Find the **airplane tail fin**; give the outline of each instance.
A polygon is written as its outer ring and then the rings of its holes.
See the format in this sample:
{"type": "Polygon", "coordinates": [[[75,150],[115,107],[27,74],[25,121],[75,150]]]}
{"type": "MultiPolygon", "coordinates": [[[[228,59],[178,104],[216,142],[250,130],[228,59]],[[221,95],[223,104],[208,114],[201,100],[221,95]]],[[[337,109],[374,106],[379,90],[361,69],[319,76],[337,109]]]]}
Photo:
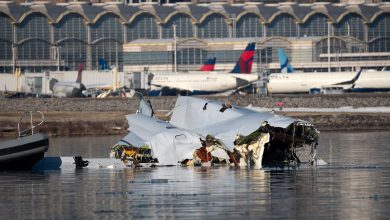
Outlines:
{"type": "Polygon", "coordinates": [[[200,71],[214,71],[215,64],[216,62],[216,57],[212,58],[209,58],[200,69],[200,71]]]}
{"type": "Polygon", "coordinates": [[[248,44],[245,50],[244,50],[235,66],[231,72],[232,73],[251,73],[254,55],[256,43],[252,42],[253,43],[248,43],[248,44]]]}
{"type": "Polygon", "coordinates": [[[99,70],[110,70],[110,67],[109,66],[105,60],[106,59],[100,58],[98,60],[99,66],[99,70]]]}
{"type": "Polygon", "coordinates": [[[278,48],[278,55],[280,64],[281,72],[282,73],[290,73],[294,72],[294,70],[289,61],[285,51],[284,48],[278,48]]]}
{"type": "Polygon", "coordinates": [[[83,66],[81,63],[79,66],[77,79],[76,80],[77,83],[81,83],[82,81],[82,76],[83,66]]]}

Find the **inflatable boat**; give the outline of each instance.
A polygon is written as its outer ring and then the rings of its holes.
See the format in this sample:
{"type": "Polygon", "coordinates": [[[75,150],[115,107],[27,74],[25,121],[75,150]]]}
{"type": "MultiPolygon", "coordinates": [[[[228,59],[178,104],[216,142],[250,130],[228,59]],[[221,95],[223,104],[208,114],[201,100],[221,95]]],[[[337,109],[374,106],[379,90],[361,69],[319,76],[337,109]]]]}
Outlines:
{"type": "Polygon", "coordinates": [[[23,170],[30,169],[40,160],[44,157],[44,153],[48,150],[49,144],[49,140],[47,135],[42,133],[34,133],[34,128],[44,123],[44,117],[42,113],[38,111],[37,112],[41,114],[42,119],[41,122],[36,125],[33,125],[33,111],[28,112],[23,113],[18,123],[18,138],[1,142],[0,143],[0,170],[23,170]],[[23,119],[26,113],[30,113],[30,119],[31,127],[25,130],[21,131],[20,127],[23,119]]]}

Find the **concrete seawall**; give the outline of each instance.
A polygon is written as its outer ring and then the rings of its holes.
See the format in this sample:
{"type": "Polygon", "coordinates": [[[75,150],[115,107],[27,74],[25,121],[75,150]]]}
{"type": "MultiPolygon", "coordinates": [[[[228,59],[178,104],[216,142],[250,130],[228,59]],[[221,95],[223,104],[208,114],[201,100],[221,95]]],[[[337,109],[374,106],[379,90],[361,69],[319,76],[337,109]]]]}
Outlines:
{"type": "MultiPolygon", "coordinates": [[[[220,97],[216,96],[202,96],[206,98],[227,101],[240,106],[246,106],[250,105],[268,108],[274,108],[276,102],[284,102],[286,107],[330,108],[335,108],[347,106],[358,107],[390,106],[390,94],[385,93],[383,94],[354,94],[332,95],[320,95],[316,96],[304,95],[277,95],[265,97],[258,97],[255,95],[247,95],[243,96],[239,95],[227,96],[220,97]]],[[[33,109],[38,109],[42,111],[82,111],[111,112],[122,111],[130,113],[135,112],[138,106],[138,98],[107,98],[103,99],[91,98],[47,98],[43,99],[37,98],[25,98],[21,99],[0,99],[0,112],[21,111],[33,109]]],[[[145,97],[151,101],[154,108],[158,110],[168,110],[173,108],[176,101],[176,97],[170,96],[165,97],[145,97]]]]}
{"type": "MultiPolygon", "coordinates": [[[[30,98],[24,99],[0,99],[0,136],[14,136],[17,130],[17,123],[20,113],[29,110],[39,110],[45,113],[47,122],[42,131],[54,135],[72,135],[117,134],[126,133],[126,123],[124,115],[134,113],[138,107],[138,98],[110,98],[104,99],[82,98],[61,99],[53,98],[42,99],[30,98]]],[[[205,98],[227,101],[240,106],[246,106],[250,105],[255,106],[278,109],[275,105],[276,102],[284,102],[284,107],[293,108],[299,107],[312,108],[335,108],[347,106],[356,107],[367,107],[390,106],[390,94],[344,94],[342,95],[320,95],[316,96],[302,95],[277,95],[266,97],[258,97],[254,95],[247,95],[243,96],[237,95],[225,97],[209,96],[205,98]]],[[[390,129],[390,113],[330,113],[308,112],[278,112],[278,113],[302,119],[314,123],[319,130],[377,130],[390,129]]],[[[155,110],[169,110],[173,108],[177,97],[147,97],[151,102],[155,110]]]]}

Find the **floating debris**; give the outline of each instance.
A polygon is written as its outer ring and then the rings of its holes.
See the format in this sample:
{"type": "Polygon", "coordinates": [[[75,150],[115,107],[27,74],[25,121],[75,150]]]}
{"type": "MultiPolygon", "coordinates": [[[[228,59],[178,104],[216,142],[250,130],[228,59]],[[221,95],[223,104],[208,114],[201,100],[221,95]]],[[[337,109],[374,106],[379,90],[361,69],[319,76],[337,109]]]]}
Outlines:
{"type": "Polygon", "coordinates": [[[191,97],[179,96],[174,109],[170,112],[171,118],[168,123],[155,117],[151,104],[141,97],[140,108],[136,114],[126,115],[130,132],[113,147],[110,154],[111,157],[121,159],[125,164],[141,165],[145,163],[152,163],[156,165],[208,166],[222,164],[240,166],[253,166],[258,167],[282,164],[301,163],[296,151],[305,147],[311,147],[310,163],[316,163],[316,147],[318,143],[318,132],[313,125],[307,122],[289,117],[277,115],[267,112],[260,112],[235,106],[221,102],[191,97]]]}

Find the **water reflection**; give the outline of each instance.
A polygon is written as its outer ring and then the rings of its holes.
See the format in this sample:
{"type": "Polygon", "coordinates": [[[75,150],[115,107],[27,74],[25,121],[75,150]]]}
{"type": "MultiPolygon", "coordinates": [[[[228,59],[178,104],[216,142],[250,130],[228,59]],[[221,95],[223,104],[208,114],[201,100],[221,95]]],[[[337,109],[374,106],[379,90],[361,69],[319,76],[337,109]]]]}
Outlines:
{"type": "Polygon", "coordinates": [[[121,136],[115,135],[110,136],[90,136],[68,137],[50,137],[50,147],[46,155],[49,156],[71,156],[80,155],[86,157],[94,157],[99,158],[108,157],[109,152],[111,147],[117,142],[121,139],[121,136]]]}
{"type": "MultiPolygon", "coordinates": [[[[67,170],[40,172],[0,172],[0,210],[4,219],[70,219],[90,219],[95,218],[104,219],[137,218],[246,218],[256,219],[260,218],[319,219],[385,219],[390,213],[390,177],[389,154],[390,132],[374,132],[370,133],[321,133],[318,156],[331,163],[327,167],[315,169],[307,166],[303,166],[286,170],[267,169],[261,170],[226,167],[191,168],[173,167],[110,170],[106,169],[95,169],[67,170]]],[[[111,142],[116,142],[115,138],[103,137],[88,147],[85,141],[90,139],[66,140],[61,139],[53,140],[49,154],[70,156],[76,153],[84,154],[88,157],[105,157],[111,142]]]]}

